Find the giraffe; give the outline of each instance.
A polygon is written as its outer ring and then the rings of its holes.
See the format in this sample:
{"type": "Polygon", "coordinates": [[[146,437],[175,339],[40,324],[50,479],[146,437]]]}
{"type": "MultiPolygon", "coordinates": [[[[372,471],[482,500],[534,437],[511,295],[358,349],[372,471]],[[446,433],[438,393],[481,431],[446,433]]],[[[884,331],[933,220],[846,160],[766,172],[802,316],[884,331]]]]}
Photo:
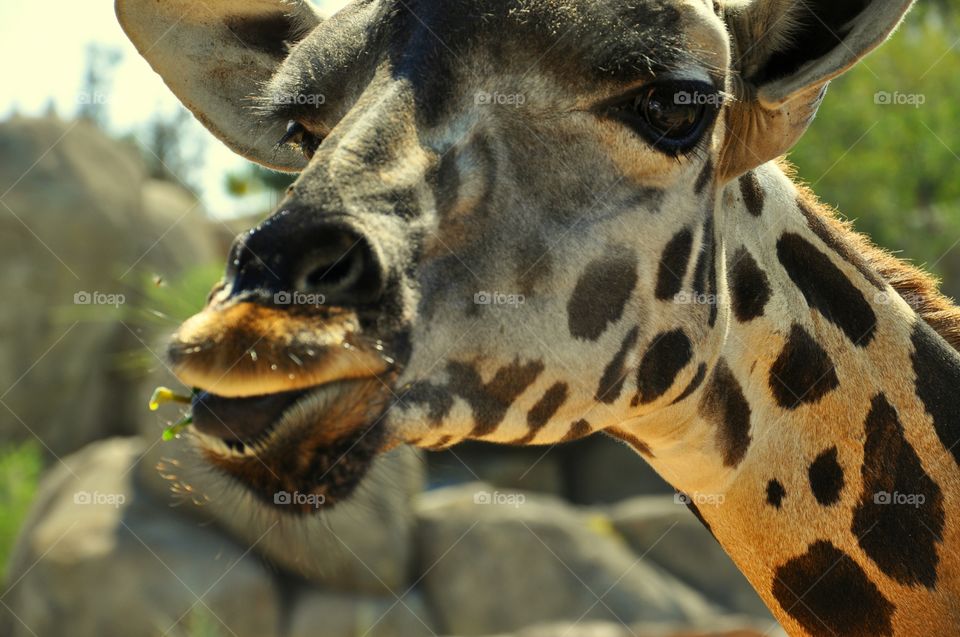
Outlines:
{"type": "Polygon", "coordinates": [[[636,0],[621,2],[578,0],[361,0],[322,20],[306,2],[273,0],[117,0],[118,20],[143,56],[211,132],[238,153],[269,168],[300,173],[275,212],[234,242],[223,277],[202,311],[179,327],[168,348],[170,363],[184,384],[194,389],[190,438],[208,463],[278,509],[307,513],[316,507],[274,499],[279,491],[314,495],[328,507],[349,496],[378,454],[402,444],[438,450],[468,439],[516,445],[554,445],[602,431],[628,443],[679,491],[792,636],[953,635],[960,624],[960,524],[947,512],[960,510],[960,312],[927,275],[872,245],[797,183],[783,157],[811,123],[829,83],[885,40],[910,8],[911,0],[636,0]]]}

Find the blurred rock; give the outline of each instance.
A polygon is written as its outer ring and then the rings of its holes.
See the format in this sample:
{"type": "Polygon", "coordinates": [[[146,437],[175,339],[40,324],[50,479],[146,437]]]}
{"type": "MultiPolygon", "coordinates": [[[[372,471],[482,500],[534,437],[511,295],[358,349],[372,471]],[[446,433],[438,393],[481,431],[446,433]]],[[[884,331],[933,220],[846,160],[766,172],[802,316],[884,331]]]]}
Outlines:
{"type": "Polygon", "coordinates": [[[428,609],[421,595],[415,592],[403,595],[403,591],[398,592],[398,597],[353,597],[314,591],[300,595],[295,603],[289,622],[290,628],[284,637],[359,637],[436,637],[428,609]]]}
{"type": "Polygon", "coordinates": [[[414,513],[412,499],[423,487],[423,464],[416,450],[406,447],[399,448],[379,458],[353,498],[317,516],[285,516],[259,502],[243,488],[212,470],[184,438],[173,442],[154,444],[139,467],[145,484],[158,497],[169,503],[180,503],[182,511],[210,519],[246,545],[255,544],[255,551],[280,569],[303,578],[315,585],[342,593],[385,595],[400,594],[407,589],[413,556],[414,513]]]}
{"type": "Polygon", "coordinates": [[[21,534],[10,563],[5,598],[3,634],[18,637],[154,637],[159,634],[186,635],[199,616],[220,631],[241,637],[270,637],[279,625],[280,604],[271,575],[247,547],[157,501],[140,483],[133,465],[144,452],[144,443],[131,437],[92,444],[54,467],[42,482],[37,502],[21,534]]]}
{"type": "Polygon", "coordinates": [[[120,356],[160,341],[159,332],[173,329],[176,323],[147,330],[123,320],[136,298],[137,282],[155,272],[171,278],[187,266],[217,258],[211,231],[193,197],[175,185],[148,181],[136,148],[108,137],[89,123],[16,117],[0,124],[0,252],[5,255],[0,290],[11,311],[0,314],[0,387],[4,393],[4,408],[0,408],[0,438],[8,441],[39,440],[50,457],[63,455],[101,437],[134,433],[144,403],[136,380],[119,367],[120,356]]]}
{"type": "Polygon", "coordinates": [[[573,503],[587,505],[613,503],[633,496],[673,493],[672,489],[633,448],[607,435],[597,434],[571,444],[557,448],[563,451],[563,469],[566,497],[573,503]]]}
{"type": "Polygon", "coordinates": [[[612,525],[626,540],[636,553],[645,555],[647,559],[668,571],[715,602],[731,611],[772,620],[772,616],[750,584],[712,536],[683,504],[675,502],[674,497],[637,497],[609,508],[612,525]]]}
{"type": "Polygon", "coordinates": [[[474,484],[433,491],[423,495],[417,505],[419,570],[425,595],[442,632],[466,636],[512,631],[540,622],[595,620],[633,622],[643,619],[691,622],[715,615],[715,610],[698,594],[667,573],[634,555],[602,517],[587,518],[555,499],[544,496],[495,492],[489,485],[474,484]]]}
{"type": "Polygon", "coordinates": [[[465,442],[452,449],[439,452],[430,452],[426,456],[428,462],[430,487],[439,487],[474,482],[480,479],[498,488],[538,492],[559,496],[563,494],[564,484],[561,464],[562,454],[560,447],[510,447],[480,442],[465,442]]]}

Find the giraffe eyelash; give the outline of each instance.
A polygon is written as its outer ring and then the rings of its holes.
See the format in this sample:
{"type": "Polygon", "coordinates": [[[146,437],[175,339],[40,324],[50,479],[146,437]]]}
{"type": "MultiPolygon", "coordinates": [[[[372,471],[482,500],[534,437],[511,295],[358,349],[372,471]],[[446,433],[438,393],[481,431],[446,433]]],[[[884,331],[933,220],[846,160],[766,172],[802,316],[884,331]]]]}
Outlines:
{"type": "Polygon", "coordinates": [[[295,120],[290,120],[287,125],[286,131],[283,135],[277,142],[275,146],[278,149],[288,144],[294,145],[298,146],[307,160],[311,160],[322,141],[322,138],[313,134],[301,123],[295,120]]]}

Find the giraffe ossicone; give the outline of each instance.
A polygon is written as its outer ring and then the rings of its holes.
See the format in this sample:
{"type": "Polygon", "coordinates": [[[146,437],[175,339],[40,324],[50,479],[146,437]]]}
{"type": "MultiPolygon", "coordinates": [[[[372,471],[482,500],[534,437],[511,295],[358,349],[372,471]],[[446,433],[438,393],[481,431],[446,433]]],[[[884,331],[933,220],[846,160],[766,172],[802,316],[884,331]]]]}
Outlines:
{"type": "Polygon", "coordinates": [[[923,273],[874,247],[793,182],[782,157],[810,125],[829,83],[893,33],[912,3],[908,0],[642,0],[635,2],[488,0],[357,1],[324,20],[304,0],[117,0],[119,21],[143,56],[214,135],[240,154],[271,168],[300,173],[273,215],[235,241],[225,273],[202,312],[179,328],[168,350],[181,381],[196,389],[190,436],[209,463],[272,506],[278,491],[316,494],[329,506],[350,495],[378,454],[403,443],[438,450],[472,438],[508,444],[555,444],[603,431],[633,445],[689,502],[793,636],[951,635],[960,621],[960,429],[960,312],[923,273]]]}

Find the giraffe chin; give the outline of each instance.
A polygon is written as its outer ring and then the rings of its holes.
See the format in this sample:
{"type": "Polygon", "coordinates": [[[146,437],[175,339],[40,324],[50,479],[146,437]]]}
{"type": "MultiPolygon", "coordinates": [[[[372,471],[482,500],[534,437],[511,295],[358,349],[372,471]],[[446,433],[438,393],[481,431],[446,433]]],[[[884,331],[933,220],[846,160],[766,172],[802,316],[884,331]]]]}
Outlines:
{"type": "Polygon", "coordinates": [[[390,391],[378,379],[335,381],[311,388],[239,399],[225,398],[200,391],[193,404],[194,424],[190,429],[190,437],[211,465],[251,492],[255,498],[282,513],[297,515],[316,513],[349,497],[365,476],[378,454],[385,450],[387,437],[381,419],[389,403],[390,391]]]}

